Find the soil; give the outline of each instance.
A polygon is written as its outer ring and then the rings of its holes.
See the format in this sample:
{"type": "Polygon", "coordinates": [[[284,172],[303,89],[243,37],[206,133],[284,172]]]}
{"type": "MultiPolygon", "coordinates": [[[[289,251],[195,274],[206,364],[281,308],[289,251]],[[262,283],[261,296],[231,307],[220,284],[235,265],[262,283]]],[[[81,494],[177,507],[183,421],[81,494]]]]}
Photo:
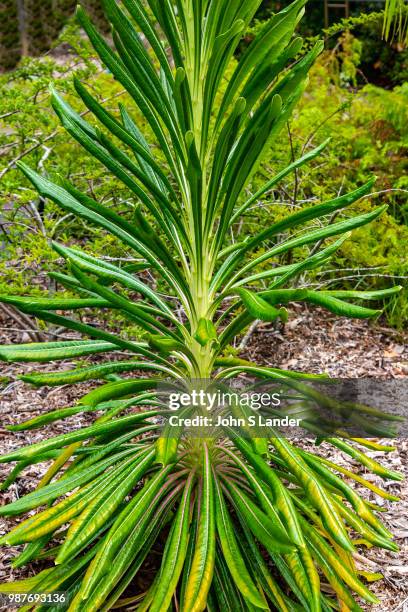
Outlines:
{"type": "MultiPolygon", "coordinates": [[[[346,378],[369,377],[384,379],[404,379],[408,374],[408,344],[406,335],[365,321],[339,319],[316,309],[312,310],[300,307],[293,310],[289,322],[283,327],[277,328],[269,324],[260,324],[246,339],[242,356],[266,365],[316,373],[326,372],[333,377],[346,378]]],[[[395,536],[395,540],[400,547],[399,553],[361,547],[358,552],[357,561],[366,571],[383,573],[384,579],[370,586],[382,602],[377,606],[362,606],[366,611],[408,612],[408,439],[397,439],[395,445],[397,449],[381,459],[383,464],[405,474],[406,480],[398,483],[386,481],[365,472],[341,453],[324,444],[315,451],[340,464],[356,469],[367,478],[401,498],[399,503],[390,503],[364,491],[365,498],[383,505],[383,520],[395,536]]],[[[46,411],[70,405],[92,387],[94,383],[37,390],[18,380],[17,375],[25,372],[56,369],[48,365],[28,364],[20,366],[2,364],[0,372],[0,412],[2,426],[28,419],[46,411]]],[[[0,453],[7,452],[14,448],[83,426],[93,421],[94,416],[78,416],[39,430],[12,434],[0,428],[0,453]]],[[[1,494],[3,504],[16,499],[34,488],[46,467],[43,463],[27,469],[9,490],[1,494]]],[[[33,575],[39,568],[38,564],[11,571],[9,563],[20,548],[3,549],[0,559],[0,581],[9,581],[33,575]]],[[[18,331],[15,322],[0,314],[0,344],[29,341],[24,332],[18,331]]],[[[0,521],[0,534],[4,534],[13,524],[13,520],[0,521]]],[[[0,482],[9,472],[10,466],[0,465],[0,482]]],[[[64,362],[59,364],[59,369],[69,369],[71,364],[64,362]]],[[[379,453],[369,452],[370,456],[378,457],[379,453]]]]}

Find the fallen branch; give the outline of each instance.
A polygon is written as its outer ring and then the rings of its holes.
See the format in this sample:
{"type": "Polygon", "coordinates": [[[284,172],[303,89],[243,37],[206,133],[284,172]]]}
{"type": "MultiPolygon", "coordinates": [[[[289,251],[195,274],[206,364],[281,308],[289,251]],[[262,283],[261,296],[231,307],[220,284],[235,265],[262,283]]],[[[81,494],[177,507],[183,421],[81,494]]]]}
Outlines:
{"type": "Polygon", "coordinates": [[[33,342],[40,342],[44,341],[44,337],[41,332],[36,329],[35,325],[29,317],[25,314],[21,312],[16,311],[13,307],[0,303],[0,308],[7,316],[11,318],[19,325],[20,331],[24,330],[30,337],[33,342]]]}

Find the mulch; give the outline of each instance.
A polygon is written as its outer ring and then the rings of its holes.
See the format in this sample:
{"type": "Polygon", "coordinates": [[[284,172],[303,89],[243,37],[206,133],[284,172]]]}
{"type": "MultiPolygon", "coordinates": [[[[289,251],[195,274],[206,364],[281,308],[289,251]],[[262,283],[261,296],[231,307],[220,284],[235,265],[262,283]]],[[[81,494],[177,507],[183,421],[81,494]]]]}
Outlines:
{"type": "MultiPolygon", "coordinates": [[[[370,377],[388,379],[405,378],[408,374],[408,344],[406,335],[371,322],[341,319],[316,309],[297,307],[292,310],[289,322],[283,327],[261,323],[246,340],[246,345],[242,355],[261,364],[301,371],[319,373],[325,372],[336,378],[370,377]]],[[[395,450],[382,459],[383,464],[405,474],[406,480],[398,483],[386,481],[367,473],[341,453],[324,444],[316,451],[338,464],[351,467],[375,483],[386,487],[388,491],[400,497],[401,502],[393,503],[382,500],[370,492],[364,491],[365,498],[383,505],[384,512],[382,517],[386,525],[395,535],[395,540],[400,547],[399,553],[361,547],[358,552],[357,561],[366,571],[383,573],[383,581],[373,583],[371,587],[382,602],[377,606],[361,606],[367,611],[408,612],[408,439],[397,439],[395,450]]],[[[93,383],[36,390],[16,379],[17,374],[58,368],[47,365],[29,364],[19,366],[3,364],[0,373],[0,412],[2,425],[23,421],[46,411],[71,405],[92,387],[93,383]]],[[[96,416],[78,415],[61,423],[56,423],[39,430],[12,434],[0,428],[0,452],[4,453],[22,445],[35,442],[89,424],[96,416]]],[[[8,491],[0,494],[2,503],[7,503],[34,489],[46,466],[39,464],[27,469],[8,491]]],[[[21,547],[15,547],[2,552],[0,559],[0,581],[8,581],[32,575],[39,569],[38,563],[18,570],[11,570],[9,563],[21,547]]],[[[0,314],[0,343],[26,342],[27,338],[20,331],[14,331],[15,324],[0,314]]],[[[4,534],[13,524],[13,520],[0,521],[0,534],[4,534]]],[[[0,465],[0,481],[4,479],[10,470],[10,466],[0,465]]],[[[70,369],[70,363],[59,363],[58,369],[70,369]]],[[[370,456],[378,458],[378,453],[368,452],[370,456]]]]}

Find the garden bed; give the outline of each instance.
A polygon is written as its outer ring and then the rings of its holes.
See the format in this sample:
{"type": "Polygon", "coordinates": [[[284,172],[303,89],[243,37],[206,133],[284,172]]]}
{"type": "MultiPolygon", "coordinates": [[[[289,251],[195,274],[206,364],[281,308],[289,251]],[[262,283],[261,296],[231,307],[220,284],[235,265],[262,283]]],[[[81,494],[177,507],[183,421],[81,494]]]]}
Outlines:
{"type": "MultiPolygon", "coordinates": [[[[269,324],[260,324],[246,339],[243,355],[266,365],[274,365],[300,371],[327,372],[334,377],[353,377],[398,378],[408,375],[408,345],[406,337],[390,329],[362,321],[343,320],[314,309],[299,308],[291,313],[289,323],[283,328],[275,328],[269,324]]],[[[374,548],[359,550],[359,558],[366,571],[383,573],[384,580],[371,586],[381,601],[380,605],[364,609],[375,610],[404,611],[408,596],[408,481],[400,483],[389,482],[385,485],[388,491],[400,496],[402,502],[394,504],[381,500],[388,512],[382,516],[386,525],[395,535],[395,539],[401,549],[400,553],[393,553],[374,548]]],[[[46,411],[70,405],[83,395],[85,389],[93,387],[94,383],[37,390],[15,379],[17,374],[40,369],[54,369],[50,366],[29,365],[19,367],[3,365],[1,376],[10,378],[0,392],[0,409],[2,425],[25,420],[46,411]]],[[[77,415],[71,419],[48,426],[47,431],[37,430],[12,434],[0,429],[0,446],[3,453],[25,443],[35,442],[89,424],[95,416],[77,415]]],[[[20,497],[34,488],[45,469],[43,464],[29,467],[11,488],[1,495],[3,504],[20,497]]],[[[38,571],[38,564],[17,570],[10,570],[9,562],[20,547],[9,548],[0,558],[0,581],[8,581],[24,577],[38,571]]],[[[405,473],[408,479],[408,440],[397,440],[397,450],[387,456],[387,466],[405,473]]],[[[14,331],[14,324],[3,317],[1,322],[0,343],[28,341],[23,332],[14,331]]],[[[338,464],[350,465],[340,453],[322,446],[318,451],[338,464]]],[[[13,520],[0,521],[0,534],[4,533],[13,520]]],[[[2,465],[0,469],[0,478],[4,479],[10,468],[2,465]]],[[[377,484],[381,481],[380,477],[364,474],[377,484]]],[[[369,500],[378,503],[379,499],[372,494],[369,500]]],[[[68,361],[63,367],[70,368],[68,361]]]]}

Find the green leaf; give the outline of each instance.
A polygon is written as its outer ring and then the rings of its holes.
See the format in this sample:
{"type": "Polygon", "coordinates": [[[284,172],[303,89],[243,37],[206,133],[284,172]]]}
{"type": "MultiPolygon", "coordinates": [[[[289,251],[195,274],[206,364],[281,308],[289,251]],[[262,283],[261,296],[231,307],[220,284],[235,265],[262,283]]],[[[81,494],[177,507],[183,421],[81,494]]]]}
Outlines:
{"type": "Polygon", "coordinates": [[[167,178],[157,163],[153,163],[153,159],[150,146],[132,118],[124,106],[120,103],[119,107],[124,128],[127,135],[126,138],[129,138],[129,134],[135,144],[131,147],[135,149],[135,155],[140,165],[144,170],[157,184],[164,192],[168,191],[176,201],[177,196],[167,178]]]}
{"type": "Polygon", "coordinates": [[[298,449],[298,451],[304,459],[307,464],[325,481],[339,490],[350,503],[359,517],[365,521],[375,529],[386,537],[390,534],[383,526],[363,499],[345,482],[330,470],[313,454],[298,449]]]}
{"type": "Polygon", "coordinates": [[[121,578],[143,546],[143,534],[156,510],[157,505],[168,489],[171,482],[164,484],[171,471],[171,466],[156,473],[144,486],[119,514],[104,540],[103,544],[90,565],[81,586],[78,596],[78,601],[88,600],[94,611],[98,609],[117,581],[121,578]],[[103,586],[97,587],[103,577],[103,586]]]}
{"type": "Polygon", "coordinates": [[[218,121],[221,121],[231,101],[241,85],[248,77],[253,69],[264,62],[270,63],[281,54],[283,49],[289,41],[296,24],[296,15],[300,8],[305,4],[305,0],[297,0],[296,2],[292,2],[289,7],[272,16],[265,24],[261,31],[247,49],[237,66],[229,82],[227,90],[219,110],[218,121]]]}
{"type": "Polygon", "coordinates": [[[391,295],[395,295],[395,294],[400,292],[403,288],[402,286],[395,286],[390,288],[382,290],[367,291],[341,290],[328,291],[324,290],[324,294],[331,296],[335,298],[348,298],[352,299],[373,300],[380,300],[391,295]]]}
{"type": "MultiPolygon", "coordinates": [[[[109,139],[101,133],[84,128],[83,121],[79,122],[76,114],[66,102],[54,91],[52,95],[52,104],[66,130],[92,155],[97,159],[132,191],[143,203],[154,216],[156,220],[160,220],[163,228],[167,228],[167,218],[163,216],[161,210],[150,197],[146,191],[131,176],[129,172],[137,178],[155,197],[173,218],[177,221],[175,214],[166,196],[148,176],[144,174],[134,162],[109,139]]],[[[167,234],[171,237],[169,230],[167,234]]]]}
{"type": "Polygon", "coordinates": [[[133,0],[123,0],[123,3],[133,18],[140,27],[151,46],[156,56],[160,63],[161,68],[165,71],[167,77],[171,82],[172,78],[172,73],[168,59],[163,48],[162,42],[156,31],[154,26],[150,21],[148,16],[142,4],[133,0]]]}
{"type": "Polygon", "coordinates": [[[277,255],[291,250],[298,247],[325,239],[329,237],[347,233],[354,229],[360,227],[369,223],[381,215],[387,209],[387,205],[379,207],[368,213],[362,214],[343,221],[339,221],[321,229],[313,230],[302,235],[285,241],[269,250],[264,254],[256,258],[242,268],[237,276],[241,276],[249,270],[255,267],[277,255]]]}
{"type": "Polygon", "coordinates": [[[226,563],[233,578],[238,588],[246,600],[258,608],[269,609],[261,596],[246,567],[244,559],[242,557],[237,540],[234,533],[234,526],[223,497],[222,491],[218,480],[214,477],[215,491],[215,512],[217,532],[226,563]]]}
{"type": "Polygon", "coordinates": [[[268,302],[258,295],[245,289],[239,289],[237,292],[246,308],[253,318],[268,321],[273,321],[279,318],[286,322],[287,319],[287,311],[283,308],[277,309],[270,305],[268,302]]]}
{"type": "Polygon", "coordinates": [[[318,510],[325,528],[331,536],[343,550],[354,551],[354,547],[346,531],[342,520],[339,516],[330,494],[323,485],[297,451],[289,441],[281,437],[273,437],[270,441],[284,461],[287,469],[295,475],[302,487],[309,502],[318,510]]]}
{"type": "Polygon", "coordinates": [[[148,335],[148,341],[149,345],[156,350],[165,355],[169,355],[172,351],[180,351],[185,352],[186,348],[183,343],[179,341],[169,337],[157,335],[148,335]]]}
{"type": "MultiPolygon", "coordinates": [[[[126,114],[125,116],[127,120],[125,125],[126,129],[123,128],[119,121],[100,104],[86,89],[79,80],[75,78],[74,81],[75,89],[91,112],[116,136],[131,148],[135,153],[140,164],[151,179],[158,180],[164,184],[167,190],[173,192],[171,185],[157,162],[153,157],[148,147],[140,142],[140,133],[135,138],[134,128],[133,124],[133,130],[129,129],[130,117],[126,114]]],[[[126,112],[122,106],[122,114],[126,112]]]]}
{"type": "MultiPolygon", "coordinates": [[[[75,442],[107,434],[111,434],[124,431],[130,428],[134,429],[135,435],[151,429],[155,429],[154,424],[139,428],[133,427],[140,422],[158,414],[158,411],[150,411],[150,412],[127,416],[112,422],[92,425],[66,434],[62,434],[48,440],[30,445],[20,449],[4,455],[0,455],[0,463],[4,463],[34,457],[47,451],[64,447],[75,442]]],[[[96,404],[96,397],[93,395],[96,404]]]]}
{"type": "Polygon", "coordinates": [[[107,375],[116,373],[131,372],[137,370],[144,370],[157,371],[170,374],[171,370],[159,364],[139,361],[116,361],[114,362],[109,362],[99,365],[75,369],[75,370],[60,372],[53,372],[35,373],[19,376],[22,381],[38,386],[57,386],[65,384],[73,384],[90,380],[104,379],[107,375]]]}
{"type": "Polygon", "coordinates": [[[73,407],[63,408],[43,414],[15,425],[7,426],[7,429],[14,432],[25,431],[38,428],[53,422],[64,419],[77,414],[95,410],[97,409],[97,407],[84,409],[84,406],[75,406],[73,407]]]}
{"type": "MultiPolygon", "coordinates": [[[[374,310],[345,302],[329,292],[323,291],[316,291],[305,289],[293,290],[274,290],[261,292],[263,300],[270,304],[286,304],[291,301],[303,301],[321,306],[336,314],[353,318],[366,318],[375,316],[381,313],[381,310],[374,310]]],[[[356,292],[351,292],[351,296],[348,292],[340,292],[340,295],[347,297],[356,297],[356,292]]],[[[364,294],[360,297],[364,300],[364,294]]]]}
{"type": "Polygon", "coordinates": [[[17,297],[5,295],[0,295],[0,303],[8,303],[18,308],[24,308],[25,311],[34,313],[38,310],[73,310],[85,308],[105,308],[110,307],[109,301],[97,298],[82,299],[60,298],[46,298],[24,297],[17,297]]]}
{"type": "MultiPolygon", "coordinates": [[[[153,290],[145,283],[127,271],[101,259],[95,258],[82,251],[64,246],[57,243],[52,243],[54,250],[68,261],[72,261],[79,269],[93,274],[101,280],[101,284],[105,283],[110,284],[115,281],[123,286],[144,296],[162,312],[161,316],[171,316],[173,321],[175,320],[169,307],[159,294],[153,290]]],[[[70,277],[76,284],[80,286],[80,282],[74,277],[70,277]]]]}
{"type": "Polygon", "coordinates": [[[94,340],[82,341],[75,340],[73,341],[67,341],[43,343],[35,343],[15,345],[0,345],[0,360],[11,362],[46,362],[58,360],[70,359],[103,352],[108,352],[118,350],[118,347],[112,343],[94,340]]]}
{"type": "Polygon", "coordinates": [[[151,607],[149,608],[151,612],[160,612],[169,608],[181,574],[186,556],[189,537],[189,526],[191,517],[190,506],[190,502],[194,480],[194,472],[192,472],[189,477],[185,485],[182,498],[169,535],[163,555],[163,561],[158,576],[159,581],[155,590],[151,607]]]}
{"type": "Polygon", "coordinates": [[[292,502],[284,486],[275,473],[272,467],[267,464],[264,459],[254,453],[248,444],[241,438],[234,436],[233,441],[234,445],[238,448],[253,467],[262,480],[270,487],[276,509],[293,543],[304,548],[304,539],[301,531],[297,514],[292,502]]]}
{"type": "Polygon", "coordinates": [[[198,522],[197,529],[196,544],[182,603],[182,609],[186,612],[204,610],[214,571],[216,538],[215,527],[214,488],[208,446],[203,442],[202,451],[202,470],[200,482],[198,522]]]}
{"type": "Polygon", "coordinates": [[[134,380],[130,380],[108,383],[90,392],[81,398],[80,403],[86,406],[95,407],[99,404],[108,400],[122,398],[133,394],[142,391],[153,389],[157,388],[158,381],[153,379],[136,379],[134,380]]]}
{"type": "Polygon", "coordinates": [[[159,437],[156,442],[156,463],[160,464],[165,467],[170,464],[175,462],[177,458],[177,453],[179,445],[179,437],[177,437],[172,427],[171,432],[167,429],[162,436],[159,437]]]}
{"type": "MultiPolygon", "coordinates": [[[[42,177],[20,162],[19,166],[24,173],[42,195],[49,198],[58,204],[62,209],[73,213],[78,216],[86,219],[92,223],[104,228],[124,242],[126,244],[138,252],[150,262],[153,267],[161,271],[163,277],[170,281],[171,286],[173,282],[166,269],[161,265],[159,260],[153,252],[150,247],[145,245],[139,238],[134,238],[134,231],[114,213],[108,209],[92,201],[92,208],[90,202],[91,198],[86,199],[87,206],[80,202],[65,189],[52,183],[42,177]]],[[[180,290],[181,296],[184,292],[180,290]]]]}
{"type": "MultiPolygon", "coordinates": [[[[282,220],[267,228],[250,240],[245,246],[245,251],[253,248],[265,240],[296,226],[331,213],[351,205],[370,192],[375,182],[375,177],[372,177],[367,183],[350,193],[338,197],[318,205],[311,206],[300,211],[287,216],[282,220]]],[[[329,229],[334,226],[328,226],[329,229]]]]}
{"type": "MultiPolygon", "coordinates": [[[[95,462],[95,464],[79,471],[70,477],[61,478],[57,481],[30,493],[18,500],[0,508],[0,512],[2,516],[12,516],[40,506],[53,500],[71,491],[90,483],[89,489],[82,490],[82,494],[91,489],[94,485],[93,481],[98,482],[94,479],[101,474],[112,465],[119,464],[120,459],[128,457],[135,451],[126,450],[111,457],[104,458],[106,453],[100,452],[100,461],[95,462]]],[[[39,520],[36,515],[26,521],[30,527],[39,520]]],[[[48,517],[52,515],[56,512],[56,506],[45,511],[48,517]]],[[[13,532],[19,532],[27,527],[24,524],[18,525],[13,532]]],[[[62,502],[64,508],[72,503],[73,499],[69,498],[62,502]]],[[[10,536],[5,536],[7,542],[10,536]]],[[[104,478],[101,476],[100,481],[104,478]]]]}
{"type": "Polygon", "coordinates": [[[284,612],[291,612],[291,608],[285,600],[285,596],[279,585],[272,575],[265,560],[262,555],[248,526],[244,520],[240,520],[241,524],[246,541],[242,546],[247,561],[253,572],[257,576],[259,581],[268,597],[278,609],[284,612]]]}
{"type": "Polygon", "coordinates": [[[66,329],[70,329],[90,336],[91,337],[110,342],[120,348],[152,358],[153,354],[145,348],[147,344],[143,343],[137,343],[125,340],[115,335],[97,328],[66,317],[55,314],[51,311],[36,311],[36,318],[58,325],[63,325],[66,329]]]}
{"type": "Polygon", "coordinates": [[[133,98],[145,116],[161,146],[166,158],[172,169],[176,168],[176,164],[167,139],[158,119],[156,117],[138,86],[134,82],[123,63],[113,52],[107,43],[97,31],[91,23],[81,6],[77,11],[77,18],[87,34],[96,51],[104,63],[111,71],[115,77],[125,88],[133,98]]]}
{"type": "Polygon", "coordinates": [[[370,457],[356,448],[354,446],[343,440],[335,438],[329,438],[329,441],[335,446],[359,462],[372,472],[380,476],[385,479],[400,481],[404,478],[401,473],[383,466],[374,459],[370,457]]]}
{"type": "Polygon", "coordinates": [[[237,210],[232,217],[231,222],[232,223],[238,219],[252,204],[258,200],[268,191],[290,173],[299,168],[319,155],[329,143],[331,139],[327,139],[320,145],[294,162],[290,164],[275,176],[271,179],[237,210]]]}
{"type": "Polygon", "coordinates": [[[144,308],[123,296],[95,281],[74,265],[71,265],[71,271],[84,287],[88,288],[94,293],[104,298],[111,307],[119,309],[124,316],[129,319],[136,322],[144,329],[150,332],[157,330],[165,332],[177,338],[177,334],[171,330],[153,316],[144,308]]]}
{"type": "Polygon", "coordinates": [[[194,338],[201,346],[205,347],[209,343],[217,343],[218,339],[217,333],[216,329],[214,325],[209,319],[201,318],[198,323],[194,338]]]}
{"type": "Polygon", "coordinates": [[[60,564],[75,556],[100,528],[102,528],[115,513],[127,496],[152,464],[154,459],[154,449],[150,449],[144,454],[140,456],[136,464],[133,464],[130,471],[123,474],[120,483],[108,483],[108,487],[102,490],[86,508],[82,512],[70,529],[56,558],[55,563],[60,564]]]}
{"type": "Polygon", "coordinates": [[[312,546],[312,552],[319,551],[319,559],[324,558],[329,562],[330,566],[335,572],[342,579],[355,591],[368,602],[375,604],[379,602],[378,598],[365,587],[353,574],[347,567],[347,566],[319,534],[315,528],[311,526],[302,518],[302,525],[307,535],[308,540],[312,546]]]}
{"type": "Polygon", "coordinates": [[[226,481],[226,486],[237,509],[244,518],[246,523],[254,535],[265,547],[270,552],[287,553],[293,550],[294,546],[287,538],[282,541],[282,530],[277,528],[268,516],[263,511],[258,508],[257,504],[253,502],[249,496],[236,486],[226,481]]]}

